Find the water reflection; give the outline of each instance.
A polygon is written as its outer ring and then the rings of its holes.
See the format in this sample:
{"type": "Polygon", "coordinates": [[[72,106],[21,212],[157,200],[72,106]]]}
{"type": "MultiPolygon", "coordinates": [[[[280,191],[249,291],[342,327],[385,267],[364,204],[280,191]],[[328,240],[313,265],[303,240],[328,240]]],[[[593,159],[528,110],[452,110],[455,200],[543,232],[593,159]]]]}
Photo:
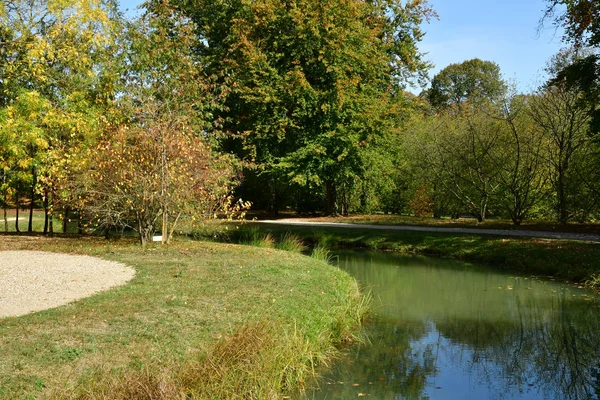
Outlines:
{"type": "Polygon", "coordinates": [[[376,314],[368,327],[370,343],[354,347],[346,358],[337,363],[320,383],[320,389],[308,394],[308,398],[344,399],[362,396],[383,399],[600,399],[600,302],[596,295],[577,287],[526,277],[517,277],[450,261],[374,253],[345,253],[340,255],[340,265],[352,274],[366,287],[371,289],[376,300],[376,314]]]}

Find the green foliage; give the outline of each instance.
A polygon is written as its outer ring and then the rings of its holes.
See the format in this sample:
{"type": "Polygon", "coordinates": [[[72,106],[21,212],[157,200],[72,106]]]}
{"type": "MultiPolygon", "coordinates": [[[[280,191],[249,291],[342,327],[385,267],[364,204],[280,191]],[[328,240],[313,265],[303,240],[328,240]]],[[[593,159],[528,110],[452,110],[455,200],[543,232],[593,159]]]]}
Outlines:
{"type": "Polygon", "coordinates": [[[71,178],[82,171],[82,152],[98,135],[102,121],[99,111],[101,105],[95,93],[104,71],[104,62],[111,55],[108,50],[114,41],[115,28],[119,22],[116,3],[111,1],[97,2],[86,0],[62,2],[7,0],[0,16],[0,40],[2,47],[0,54],[0,112],[4,130],[2,134],[8,136],[9,145],[2,147],[0,158],[3,185],[2,190],[4,206],[10,201],[17,203],[19,197],[27,196],[32,207],[40,195],[44,198],[46,213],[51,215],[54,207],[58,207],[63,194],[69,192],[71,178]]]}
{"type": "MultiPolygon", "coordinates": [[[[564,224],[578,214],[580,207],[576,205],[588,204],[582,207],[592,214],[597,210],[597,205],[589,202],[600,193],[600,189],[597,185],[597,175],[600,163],[594,161],[596,148],[590,135],[589,123],[592,117],[589,108],[581,107],[580,98],[580,93],[577,88],[569,86],[563,82],[556,82],[543,86],[530,100],[530,116],[541,131],[547,147],[548,176],[552,191],[552,206],[557,220],[564,224]]],[[[565,60],[568,65],[573,54],[568,52],[560,54],[551,61],[549,69],[562,70],[565,60]]]]}
{"type": "Polygon", "coordinates": [[[506,86],[502,80],[499,66],[495,63],[478,59],[473,59],[457,64],[451,64],[440,71],[432,80],[431,87],[427,92],[427,96],[432,106],[437,109],[441,109],[452,106],[459,106],[467,101],[475,102],[486,101],[492,101],[500,99],[506,90],[506,86]]]}
{"type": "Polygon", "coordinates": [[[213,122],[212,112],[219,108],[211,91],[210,80],[197,71],[191,51],[196,44],[194,25],[176,13],[164,3],[139,21],[131,22],[127,29],[126,66],[118,106],[129,119],[103,135],[92,155],[92,181],[84,177],[82,185],[87,196],[85,206],[91,218],[102,228],[129,227],[137,232],[143,245],[149,241],[157,228],[161,230],[163,244],[170,240],[182,217],[202,219],[212,218],[218,213],[231,211],[230,189],[234,172],[232,158],[215,153],[203,130],[213,122]]]}
{"type": "Polygon", "coordinates": [[[576,48],[586,47],[593,50],[577,60],[552,74],[552,81],[566,83],[569,87],[581,91],[580,106],[591,111],[590,125],[592,132],[598,134],[600,130],[600,58],[594,51],[600,49],[600,4],[593,0],[547,0],[547,7],[539,26],[543,26],[544,21],[551,20],[555,26],[563,26],[565,30],[564,41],[574,44],[576,48]]]}
{"type": "MultiPolygon", "coordinates": [[[[598,210],[596,176],[598,163],[594,162],[595,145],[588,135],[589,109],[580,107],[581,93],[565,84],[558,82],[544,86],[533,95],[520,95],[508,90],[499,77],[499,70],[490,62],[490,81],[496,83],[488,87],[499,89],[487,91],[476,84],[472,91],[464,88],[486,76],[478,71],[471,71],[466,63],[451,66],[440,74],[449,84],[444,93],[445,99],[436,113],[427,113],[412,123],[402,144],[407,164],[405,171],[414,181],[408,188],[414,211],[421,214],[423,210],[430,211],[424,205],[431,204],[431,212],[436,216],[449,215],[455,217],[465,213],[482,221],[489,215],[509,217],[516,226],[534,215],[555,218],[563,223],[573,219],[580,221],[592,220],[598,210]]],[[[559,54],[550,66],[555,71],[570,63],[568,54],[559,54]]]]}
{"type": "MultiPolygon", "coordinates": [[[[236,138],[224,141],[223,148],[259,165],[263,174],[310,188],[311,193],[321,192],[327,187],[328,211],[333,212],[337,195],[350,192],[366,167],[360,154],[375,138],[394,130],[398,101],[409,77],[422,72],[426,66],[415,46],[421,37],[420,23],[433,14],[424,1],[412,1],[405,4],[389,1],[374,3],[354,1],[302,1],[291,4],[274,0],[259,1],[242,1],[231,3],[204,1],[192,5],[186,2],[175,2],[198,26],[198,36],[203,39],[196,52],[205,60],[204,68],[207,73],[222,74],[218,82],[232,89],[225,99],[227,110],[224,128],[236,138]]],[[[150,3],[151,10],[159,2],[150,3]]]]}
{"type": "Polygon", "coordinates": [[[585,281],[586,286],[598,290],[600,290],[600,274],[593,274],[589,279],[585,281]]]}
{"type": "Polygon", "coordinates": [[[595,46],[600,45],[600,6],[595,0],[547,0],[548,4],[541,22],[550,18],[555,25],[565,27],[565,40],[580,44],[585,43],[589,46],[595,46]]]}

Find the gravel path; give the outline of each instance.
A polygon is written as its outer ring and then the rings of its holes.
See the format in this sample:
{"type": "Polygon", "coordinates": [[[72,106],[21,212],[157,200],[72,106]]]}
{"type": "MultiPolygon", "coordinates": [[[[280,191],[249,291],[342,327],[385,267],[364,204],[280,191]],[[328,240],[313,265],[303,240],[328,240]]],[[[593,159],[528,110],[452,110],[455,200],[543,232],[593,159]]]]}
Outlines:
{"type": "Polygon", "coordinates": [[[331,227],[357,229],[364,228],[382,230],[417,231],[424,232],[457,233],[461,233],[483,235],[490,235],[516,237],[529,237],[557,239],[577,240],[591,242],[600,242],[600,235],[590,234],[567,233],[538,231],[515,230],[482,229],[462,228],[430,227],[399,225],[380,225],[358,224],[340,223],[318,222],[303,221],[299,219],[282,219],[280,220],[268,220],[258,221],[255,223],[261,223],[283,225],[294,225],[320,227],[331,227]]]}
{"type": "Polygon", "coordinates": [[[134,269],[123,264],[88,256],[73,255],[36,251],[0,251],[0,318],[10,316],[16,316],[59,306],[127,282],[134,277],[135,273],[134,269]]]}

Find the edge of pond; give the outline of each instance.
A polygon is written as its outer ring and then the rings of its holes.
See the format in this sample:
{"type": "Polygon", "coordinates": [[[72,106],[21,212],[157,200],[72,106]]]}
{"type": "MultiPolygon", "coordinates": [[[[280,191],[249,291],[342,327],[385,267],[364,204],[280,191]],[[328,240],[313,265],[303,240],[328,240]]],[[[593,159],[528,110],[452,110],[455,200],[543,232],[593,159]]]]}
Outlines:
{"type": "Polygon", "coordinates": [[[251,224],[236,224],[236,229],[225,234],[231,241],[243,240],[245,236],[257,229],[264,233],[268,233],[279,239],[287,233],[295,234],[311,246],[318,246],[330,249],[363,249],[404,253],[454,259],[526,274],[554,278],[586,284],[596,289],[600,288],[600,243],[596,243],[559,239],[548,239],[524,237],[510,237],[470,234],[409,231],[391,231],[362,228],[346,229],[342,227],[313,227],[293,225],[272,225],[255,222],[251,224]]]}

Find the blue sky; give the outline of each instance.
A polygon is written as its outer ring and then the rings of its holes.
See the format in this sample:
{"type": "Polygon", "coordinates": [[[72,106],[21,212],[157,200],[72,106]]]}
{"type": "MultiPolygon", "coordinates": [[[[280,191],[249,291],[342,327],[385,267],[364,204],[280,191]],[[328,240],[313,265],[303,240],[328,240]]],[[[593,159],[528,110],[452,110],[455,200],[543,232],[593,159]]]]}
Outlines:
{"type": "Polygon", "coordinates": [[[516,80],[519,90],[526,91],[532,88],[544,78],[543,69],[548,59],[564,46],[561,42],[562,31],[556,31],[554,27],[548,26],[538,34],[538,24],[543,12],[546,0],[430,0],[439,15],[439,20],[433,20],[423,28],[427,32],[420,46],[421,50],[428,53],[427,58],[436,65],[431,72],[431,76],[451,63],[457,63],[474,58],[493,61],[499,64],[505,77],[510,80],[516,80]]]}
{"type": "MultiPolygon", "coordinates": [[[[562,31],[556,31],[551,25],[538,35],[537,29],[539,20],[543,13],[546,0],[429,0],[439,15],[439,20],[434,20],[423,26],[426,34],[420,46],[421,51],[428,53],[426,57],[436,66],[430,71],[430,77],[450,63],[457,63],[474,58],[493,61],[499,64],[505,78],[515,81],[520,91],[529,91],[544,79],[543,69],[548,59],[562,47],[561,39],[562,31]]],[[[143,0],[121,0],[122,8],[134,9],[143,0]]]]}

